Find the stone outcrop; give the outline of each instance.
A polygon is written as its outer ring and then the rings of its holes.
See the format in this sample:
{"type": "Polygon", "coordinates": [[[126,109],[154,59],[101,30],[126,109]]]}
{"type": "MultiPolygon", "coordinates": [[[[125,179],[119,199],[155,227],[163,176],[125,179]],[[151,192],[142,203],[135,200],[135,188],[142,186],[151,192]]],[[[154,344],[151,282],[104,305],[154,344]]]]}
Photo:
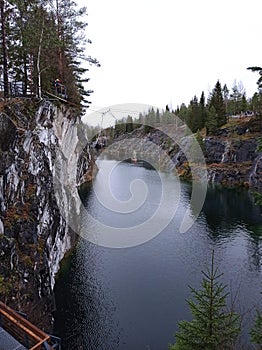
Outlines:
{"type": "Polygon", "coordinates": [[[14,100],[2,108],[0,115],[0,256],[1,260],[0,271],[0,296],[13,307],[28,313],[31,320],[41,327],[48,330],[52,322],[51,313],[53,309],[53,289],[60,262],[76,240],[76,233],[70,228],[66,219],[60,212],[54,188],[54,177],[60,181],[56,173],[59,168],[63,176],[63,182],[61,177],[62,200],[65,210],[71,214],[78,215],[80,210],[80,200],[77,194],[77,187],[83,181],[92,177],[92,160],[87,146],[83,148],[85,137],[80,119],[73,110],[66,109],[62,106],[55,106],[47,100],[37,105],[31,101],[14,100]],[[72,188],[73,195],[68,197],[68,188],[72,188]],[[65,189],[65,180],[67,185],[65,189]]]}

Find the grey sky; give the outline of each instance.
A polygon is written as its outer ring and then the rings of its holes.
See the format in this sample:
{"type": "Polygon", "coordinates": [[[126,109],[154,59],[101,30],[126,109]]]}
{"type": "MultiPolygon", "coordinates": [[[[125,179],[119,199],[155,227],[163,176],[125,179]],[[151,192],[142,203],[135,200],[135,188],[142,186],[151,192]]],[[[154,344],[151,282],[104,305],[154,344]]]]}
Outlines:
{"type": "Polygon", "coordinates": [[[94,43],[87,48],[87,53],[97,58],[101,63],[101,68],[90,67],[90,73],[91,79],[87,87],[96,91],[91,97],[92,109],[96,109],[118,104],[133,103],[151,104],[162,108],[171,103],[174,109],[183,102],[187,104],[194,95],[200,96],[203,89],[207,97],[208,93],[219,79],[222,84],[226,83],[228,88],[232,88],[234,80],[242,81],[249,98],[257,89],[256,83],[258,75],[245,69],[250,65],[261,65],[262,50],[260,29],[262,0],[222,0],[218,1],[204,0],[182,0],[91,0],[87,2],[83,0],[77,0],[78,3],[87,6],[88,16],[88,24],[87,35],[94,43]]]}

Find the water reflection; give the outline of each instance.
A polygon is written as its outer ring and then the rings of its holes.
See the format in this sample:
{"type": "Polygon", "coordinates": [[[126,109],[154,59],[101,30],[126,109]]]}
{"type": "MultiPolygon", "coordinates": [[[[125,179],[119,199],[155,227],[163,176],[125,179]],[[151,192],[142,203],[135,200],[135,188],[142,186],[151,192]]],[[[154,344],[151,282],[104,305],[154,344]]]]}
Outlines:
{"type": "Polygon", "coordinates": [[[247,191],[242,190],[224,189],[217,187],[215,188],[210,186],[207,192],[206,200],[202,212],[208,227],[208,234],[211,239],[219,244],[225,244],[225,242],[233,241],[237,240],[237,244],[239,245],[240,236],[245,236],[244,241],[246,242],[248,255],[249,269],[253,270],[261,271],[262,261],[262,218],[259,207],[255,205],[253,196],[247,191]]]}
{"type": "Polygon", "coordinates": [[[251,225],[254,227],[261,227],[262,223],[262,216],[260,216],[260,210],[254,203],[252,196],[246,191],[242,190],[224,189],[217,187],[209,187],[207,193],[206,200],[202,211],[211,230],[215,233],[223,232],[229,229],[233,226],[245,224],[246,226],[251,225]]]}
{"type": "Polygon", "coordinates": [[[56,296],[57,312],[55,316],[55,332],[63,337],[63,350],[81,349],[84,350],[91,349],[114,350],[118,347],[120,330],[116,321],[112,316],[115,311],[115,306],[112,300],[109,300],[107,296],[107,286],[105,282],[101,283],[101,278],[103,274],[96,262],[100,260],[101,251],[97,251],[91,243],[80,240],[73,255],[65,261],[62,267],[59,278],[59,283],[56,284],[55,291],[56,296]]]}
{"type": "MultiPolygon", "coordinates": [[[[190,296],[188,285],[198,288],[201,282],[201,272],[209,262],[212,249],[215,249],[215,259],[220,272],[224,272],[223,283],[228,284],[233,298],[237,295],[235,303],[237,310],[245,315],[242,342],[248,344],[249,338],[248,334],[254,313],[254,306],[258,304],[261,288],[262,234],[262,218],[259,211],[248,192],[213,188],[209,188],[204,206],[200,216],[191,229],[185,235],[179,232],[180,224],[190,200],[191,186],[185,183],[181,185],[180,203],[174,219],[160,235],[143,245],[126,249],[110,249],[96,246],[81,240],[74,253],[64,266],[56,287],[57,310],[56,327],[58,334],[64,339],[65,349],[106,350],[166,350],[168,342],[173,342],[173,335],[177,329],[177,322],[191,317],[185,299],[190,296]]],[[[142,211],[137,211],[135,216],[125,222],[123,215],[114,216],[99,204],[91,187],[87,189],[88,195],[84,197],[87,210],[95,216],[115,225],[129,225],[133,219],[144,220],[159,202],[158,178],[154,171],[132,166],[121,164],[115,169],[111,183],[120,199],[128,199],[130,181],[135,177],[143,178],[150,187],[150,195],[142,211]]],[[[87,230],[92,230],[88,223],[83,215],[83,227],[87,230]]],[[[233,300],[228,300],[230,306],[233,300]]]]}

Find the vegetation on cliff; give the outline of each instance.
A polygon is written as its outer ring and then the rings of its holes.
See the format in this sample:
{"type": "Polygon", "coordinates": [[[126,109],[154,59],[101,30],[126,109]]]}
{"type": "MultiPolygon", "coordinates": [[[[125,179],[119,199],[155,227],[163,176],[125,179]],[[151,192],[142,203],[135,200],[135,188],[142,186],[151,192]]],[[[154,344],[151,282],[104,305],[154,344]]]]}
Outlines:
{"type": "Polygon", "coordinates": [[[13,96],[19,90],[22,95],[42,97],[43,92],[53,92],[53,83],[58,77],[66,87],[68,99],[77,106],[83,101],[89,103],[85,99],[92,91],[85,89],[83,84],[90,79],[86,76],[88,69],[83,67],[83,62],[87,61],[91,64],[99,65],[98,60],[86,55],[84,47],[92,41],[85,38],[84,32],[87,25],[85,20],[86,8],[77,8],[76,2],[69,0],[64,1],[58,0],[49,1],[39,0],[28,1],[12,0],[1,0],[0,5],[2,70],[3,74],[2,88],[4,97],[13,96]]]}

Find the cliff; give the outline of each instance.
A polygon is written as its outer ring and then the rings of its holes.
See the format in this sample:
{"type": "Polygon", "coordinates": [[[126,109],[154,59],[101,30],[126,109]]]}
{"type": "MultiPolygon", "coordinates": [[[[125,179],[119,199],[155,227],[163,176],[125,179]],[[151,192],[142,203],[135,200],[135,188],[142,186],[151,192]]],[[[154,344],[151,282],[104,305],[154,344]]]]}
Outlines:
{"type": "MultiPolygon", "coordinates": [[[[206,136],[204,131],[202,131],[202,139],[198,140],[204,155],[208,181],[213,184],[220,184],[227,187],[243,187],[262,192],[262,152],[257,152],[258,140],[262,135],[262,119],[258,117],[230,120],[228,124],[218,129],[214,136],[206,136]]],[[[117,137],[107,151],[110,154],[121,155],[120,159],[129,158],[134,150],[138,158],[143,159],[153,160],[153,165],[158,163],[159,168],[169,171],[176,169],[176,173],[182,178],[187,180],[191,180],[191,172],[190,165],[186,156],[184,150],[192,148],[190,141],[191,137],[183,126],[170,125],[161,125],[146,132],[143,126],[128,134],[122,134],[117,137]],[[156,155],[160,157],[155,161],[156,155]],[[171,158],[173,165],[170,165],[171,158]]]]}
{"type": "Polygon", "coordinates": [[[262,192],[262,154],[256,151],[258,145],[256,137],[252,137],[247,139],[226,139],[222,140],[218,138],[213,139],[209,138],[205,140],[207,165],[208,179],[210,183],[219,184],[232,187],[242,186],[255,189],[262,192]]]}
{"type": "Polygon", "coordinates": [[[0,272],[0,298],[16,309],[22,310],[28,314],[31,320],[44,329],[49,330],[52,323],[51,313],[54,307],[53,296],[53,290],[56,274],[59,269],[59,264],[65,254],[72,246],[76,239],[76,233],[70,228],[66,219],[62,216],[58,206],[53,180],[60,181],[57,172],[57,168],[64,174],[60,184],[64,209],[68,213],[78,216],[80,208],[80,200],[77,194],[77,187],[92,169],[92,161],[88,148],[83,149],[78,146],[84,144],[85,138],[80,117],[72,110],[57,106],[48,101],[36,102],[17,99],[2,103],[0,111],[0,255],[1,259],[0,272]],[[68,193],[68,188],[72,188],[73,195],[68,193]],[[67,185],[65,189],[65,178],[67,185]]]}

